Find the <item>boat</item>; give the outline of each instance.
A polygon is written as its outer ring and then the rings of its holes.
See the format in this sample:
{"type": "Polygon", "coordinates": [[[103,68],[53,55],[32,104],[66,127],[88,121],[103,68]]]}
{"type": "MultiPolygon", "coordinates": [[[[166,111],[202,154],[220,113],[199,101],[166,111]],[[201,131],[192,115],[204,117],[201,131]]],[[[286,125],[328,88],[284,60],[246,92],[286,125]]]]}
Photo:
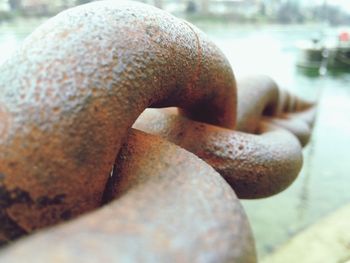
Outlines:
{"type": "Polygon", "coordinates": [[[343,31],[338,35],[337,40],[330,43],[320,39],[321,38],[315,38],[310,41],[301,43],[298,46],[299,52],[299,56],[297,60],[297,66],[303,68],[310,69],[319,70],[320,73],[324,72],[328,70],[345,70],[350,72],[350,35],[347,31],[343,31]]]}

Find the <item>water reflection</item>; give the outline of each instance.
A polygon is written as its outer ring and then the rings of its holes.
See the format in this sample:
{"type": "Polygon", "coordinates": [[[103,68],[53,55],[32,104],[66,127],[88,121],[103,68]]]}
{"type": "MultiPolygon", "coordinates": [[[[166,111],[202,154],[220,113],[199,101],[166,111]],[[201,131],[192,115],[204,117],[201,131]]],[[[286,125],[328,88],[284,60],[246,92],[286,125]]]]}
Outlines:
{"type": "Polygon", "coordinates": [[[296,198],[299,199],[299,203],[296,208],[298,215],[297,217],[300,222],[304,221],[310,205],[310,192],[312,191],[310,188],[310,181],[313,174],[313,165],[315,150],[315,140],[311,137],[309,144],[308,150],[304,153],[304,172],[303,170],[304,177],[300,180],[302,181],[300,189],[299,197],[296,198]]]}
{"type": "Polygon", "coordinates": [[[345,68],[333,70],[327,69],[324,74],[321,74],[319,69],[297,67],[297,73],[306,77],[313,78],[318,78],[322,75],[326,75],[334,77],[340,77],[345,74],[349,74],[349,69],[345,68]]]}

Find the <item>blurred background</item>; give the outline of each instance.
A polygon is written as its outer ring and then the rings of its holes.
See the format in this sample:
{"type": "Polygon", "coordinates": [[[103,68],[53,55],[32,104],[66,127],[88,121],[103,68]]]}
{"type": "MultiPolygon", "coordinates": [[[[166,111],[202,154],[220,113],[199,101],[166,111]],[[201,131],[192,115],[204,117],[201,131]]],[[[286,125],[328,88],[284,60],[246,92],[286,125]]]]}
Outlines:
{"type": "MultiPolygon", "coordinates": [[[[350,30],[350,0],[311,0],[307,1],[295,0],[198,0],[194,1],[182,0],[149,0],[144,2],[161,8],[191,22],[208,34],[227,56],[237,77],[252,74],[267,74],[274,78],[279,84],[306,99],[319,101],[318,115],[311,141],[304,151],[304,164],[302,172],[293,185],[282,193],[273,197],[257,200],[244,200],[243,204],[250,220],[256,240],[260,261],[267,262],[344,262],[350,260],[350,235],[350,202],[350,52],[349,34],[350,30]]],[[[48,18],[65,9],[80,4],[91,2],[84,0],[0,0],[0,64],[21,44],[25,37],[48,18]]]]}

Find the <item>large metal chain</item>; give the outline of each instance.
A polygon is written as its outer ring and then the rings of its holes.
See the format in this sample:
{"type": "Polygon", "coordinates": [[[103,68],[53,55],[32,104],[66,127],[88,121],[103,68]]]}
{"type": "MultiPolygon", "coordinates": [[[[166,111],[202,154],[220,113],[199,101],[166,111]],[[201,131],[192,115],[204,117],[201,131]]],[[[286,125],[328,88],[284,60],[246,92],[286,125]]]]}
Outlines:
{"type": "Polygon", "coordinates": [[[140,3],[99,1],[68,10],[49,20],[28,37],[21,48],[0,68],[0,119],[0,241],[5,243],[42,228],[72,219],[68,222],[42,231],[3,249],[0,253],[0,262],[131,262],[256,262],[255,246],[247,218],[235,194],[242,198],[258,198],[272,195],[284,189],[296,178],[302,163],[301,147],[306,144],[311,131],[314,115],[314,106],[280,90],[269,77],[259,76],[238,80],[238,92],[231,67],[223,54],[205,35],[193,26],[162,11],[140,3]],[[161,109],[145,109],[149,107],[175,107],[181,108],[161,109]]]}
{"type": "Polygon", "coordinates": [[[292,183],[300,171],[302,164],[301,146],[305,145],[309,139],[316,109],[309,103],[289,94],[285,90],[280,90],[273,80],[265,76],[251,76],[238,80],[238,95],[237,126],[235,131],[212,125],[196,122],[178,114],[175,109],[160,110],[148,109],[140,116],[134,125],[134,128],[158,135],[188,150],[204,160],[218,171],[233,188],[239,198],[258,198],[270,196],[283,190],[292,183]]]}

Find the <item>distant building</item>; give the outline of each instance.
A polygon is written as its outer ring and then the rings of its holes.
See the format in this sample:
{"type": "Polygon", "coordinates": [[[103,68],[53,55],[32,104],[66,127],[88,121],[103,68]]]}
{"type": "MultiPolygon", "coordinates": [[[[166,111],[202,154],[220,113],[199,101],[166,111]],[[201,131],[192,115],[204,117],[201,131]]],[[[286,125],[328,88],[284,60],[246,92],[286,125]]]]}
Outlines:
{"type": "Polygon", "coordinates": [[[235,14],[240,13],[246,16],[252,16],[256,14],[259,10],[260,0],[176,0],[138,0],[141,2],[151,4],[163,9],[172,13],[183,13],[187,11],[193,13],[221,15],[222,14],[235,14]]]}
{"type": "Polygon", "coordinates": [[[74,6],[76,1],[68,0],[21,0],[21,10],[23,14],[28,15],[51,15],[60,12],[60,11],[69,7],[74,6]]]}
{"type": "Polygon", "coordinates": [[[213,13],[220,14],[241,14],[247,17],[249,17],[253,16],[258,13],[259,9],[259,6],[258,1],[250,0],[214,0],[210,1],[209,11],[213,13]]]}

